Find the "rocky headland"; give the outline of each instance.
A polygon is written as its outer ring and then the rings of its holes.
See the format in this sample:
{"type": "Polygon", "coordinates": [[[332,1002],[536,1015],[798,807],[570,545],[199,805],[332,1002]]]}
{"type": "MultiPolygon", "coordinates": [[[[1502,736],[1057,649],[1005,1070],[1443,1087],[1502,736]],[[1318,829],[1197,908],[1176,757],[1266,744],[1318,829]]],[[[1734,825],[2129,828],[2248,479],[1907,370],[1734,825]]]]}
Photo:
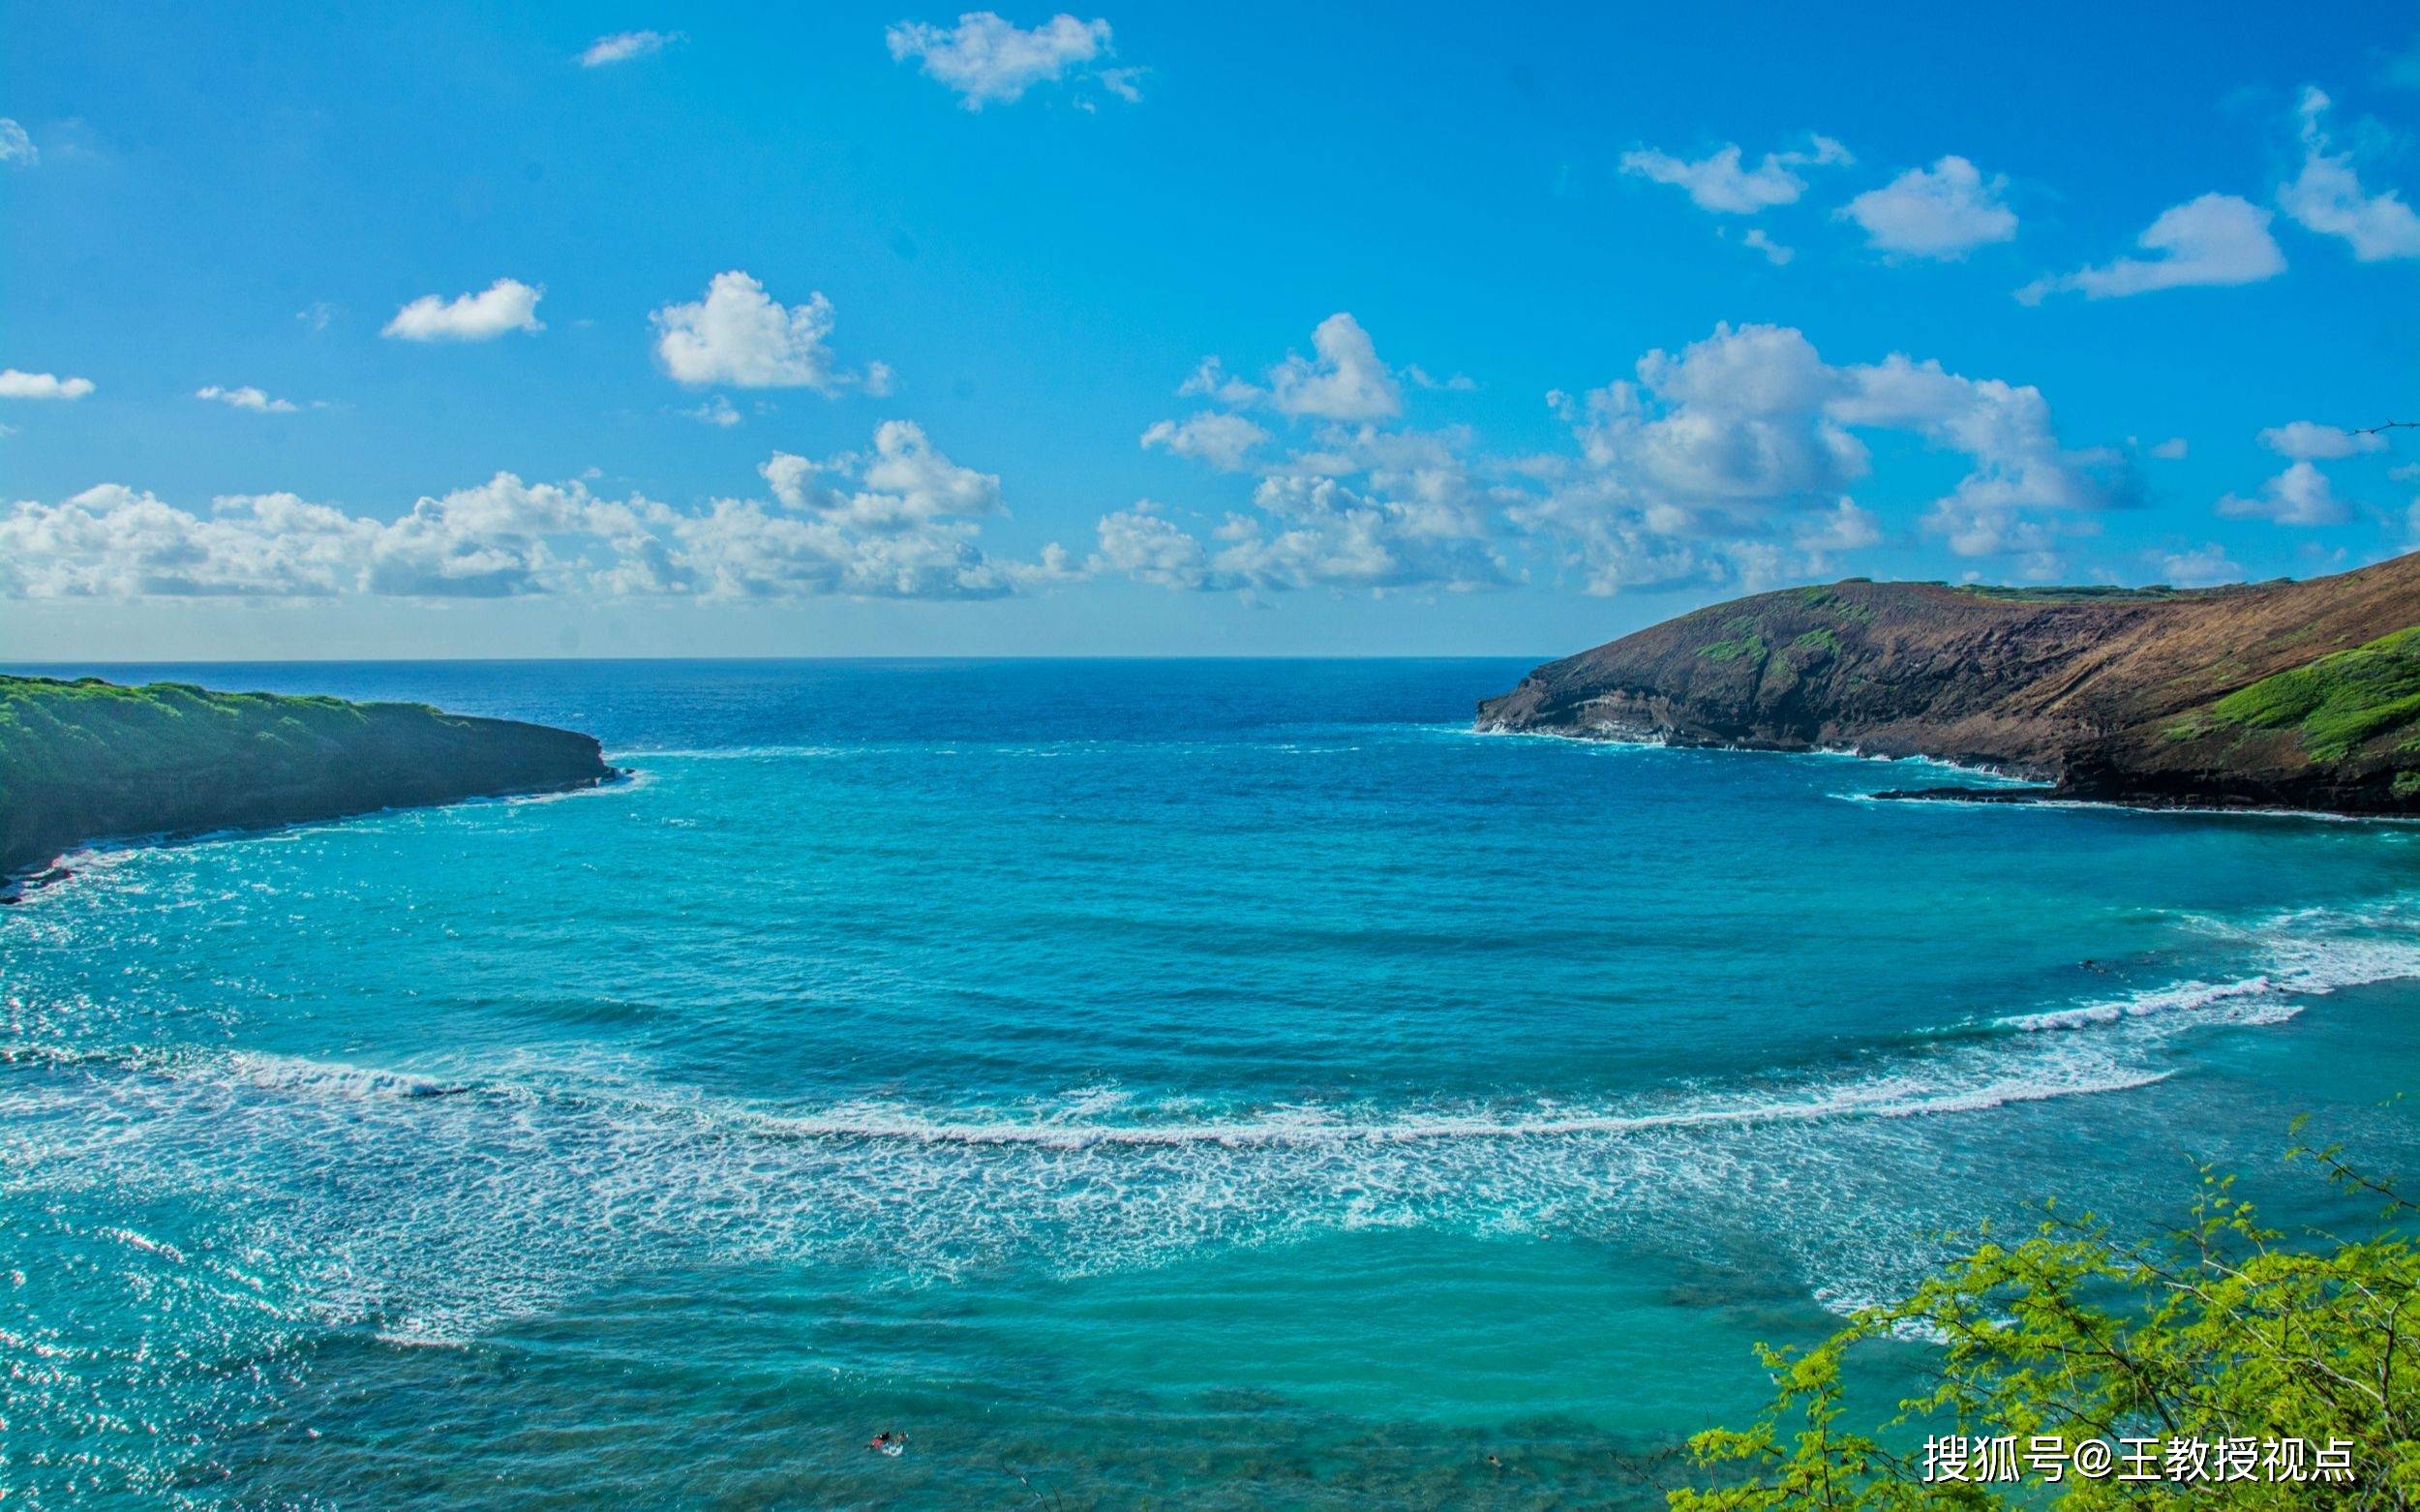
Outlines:
{"type": "Polygon", "coordinates": [[[0,877],[42,868],[86,840],[267,827],[478,798],[591,787],[616,775],[590,736],[532,724],[449,714],[426,706],[209,691],[180,682],[124,686],[98,680],[0,677],[0,877]]]}
{"type": "Polygon", "coordinates": [[[1482,728],[1780,750],[1849,749],[1882,757],[1924,756],[2001,770],[2044,783],[2029,795],[2162,806],[2290,808],[2371,815],[2420,815],[2420,553],[2335,576],[2204,590],[2016,589],[1856,580],[1757,595],[1700,610],[1534,670],[1514,690],[1479,705],[1482,728]]]}

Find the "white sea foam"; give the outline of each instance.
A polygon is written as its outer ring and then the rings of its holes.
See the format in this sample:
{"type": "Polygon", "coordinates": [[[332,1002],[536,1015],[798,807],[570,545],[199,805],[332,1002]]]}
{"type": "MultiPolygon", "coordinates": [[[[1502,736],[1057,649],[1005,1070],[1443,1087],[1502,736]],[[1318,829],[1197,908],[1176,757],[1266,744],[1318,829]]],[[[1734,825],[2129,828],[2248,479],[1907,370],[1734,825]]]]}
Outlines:
{"type": "Polygon", "coordinates": [[[2420,978],[2420,929],[2403,907],[2392,904],[2355,911],[2299,910],[2245,924],[2200,920],[2201,930],[2245,949],[2252,969],[2240,977],[2215,982],[2190,980],[1999,1020],[2004,1027],[2030,1032],[2079,1029],[2179,1014],[2189,1020],[2262,1024],[2283,1022],[2303,1011],[2299,1000],[2322,997],[2345,988],[2420,978]]]}
{"type": "Polygon", "coordinates": [[[1929,794],[1921,801],[1882,800],[1878,794],[1840,795],[1856,801],[1886,802],[1892,806],[1940,806],[2015,811],[2075,811],[2153,817],[2180,816],[2279,821],[2318,822],[2355,826],[2377,826],[2406,829],[2420,826],[2420,818],[2400,815],[2353,814],[2277,807],[2243,807],[2136,803],[2076,798],[2042,798],[2016,802],[1979,797],[1971,799],[1929,794]]]}
{"type": "MultiPolygon", "coordinates": [[[[1070,1275],[1158,1263],[1204,1246],[1253,1245],[1339,1228],[1410,1227],[1616,1238],[1627,1231],[1685,1232],[1727,1220],[1777,1236],[1830,1296],[1884,1295],[1924,1242],[1903,1198],[1973,1140],[1942,1134],[1954,1121],[2056,1100],[2134,1092],[2170,1076],[2180,1029],[2272,1021],[2333,990],[2420,973],[2420,942],[2402,905],[2196,925],[2244,966],[2000,1020],[1995,1033],[1891,1044],[1829,1073],[1562,1104],[1532,1100],[1225,1102],[1155,1097],[1103,1082],[998,1104],[718,1096],[663,1076],[637,1055],[498,1052],[384,1066],[252,1049],[97,1047],[39,1040],[1,1046],[0,1123],[13,1131],[7,1172],[16,1192],[109,1193],[221,1215],[229,1233],[206,1248],[176,1239],[198,1272],[214,1257],[242,1257],[242,1271],[174,1282],[212,1287],[210,1306],[311,1327],[356,1326],[405,1345],[442,1346],[552,1309],[625,1271],[709,1261],[856,1266],[910,1285],[1000,1265],[1037,1265],[1070,1275]]],[[[28,1015],[18,1035],[76,1033],[76,1018],[28,1015]]]]}
{"type": "Polygon", "coordinates": [[[751,744],[722,747],[667,748],[635,748],[606,752],[606,759],[614,763],[647,761],[724,761],[812,759],[839,757],[862,753],[864,748],[839,745],[751,744]]]}

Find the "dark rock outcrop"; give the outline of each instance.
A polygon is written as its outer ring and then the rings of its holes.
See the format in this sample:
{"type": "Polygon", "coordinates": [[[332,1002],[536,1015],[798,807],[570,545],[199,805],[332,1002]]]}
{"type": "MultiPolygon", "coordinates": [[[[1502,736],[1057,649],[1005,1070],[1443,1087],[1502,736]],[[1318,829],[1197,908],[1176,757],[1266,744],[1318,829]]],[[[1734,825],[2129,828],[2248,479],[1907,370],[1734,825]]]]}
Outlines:
{"type": "Polygon", "coordinates": [[[103,838],[266,827],[480,797],[569,790],[594,785],[615,775],[591,737],[538,725],[447,714],[423,705],[349,703],[332,698],[217,693],[175,682],[128,687],[100,681],[0,677],[0,875],[40,867],[81,841],[103,838]]]}
{"type": "Polygon", "coordinates": [[[1482,727],[1790,750],[1841,747],[1883,756],[1927,755],[2049,780],[2066,797],[2163,805],[2276,806],[2375,814],[2420,812],[2420,553],[2334,577],[2199,590],[1971,588],[1859,580],[1769,593],[1704,609],[1532,671],[1512,692],[1480,704],[1482,727]]]}

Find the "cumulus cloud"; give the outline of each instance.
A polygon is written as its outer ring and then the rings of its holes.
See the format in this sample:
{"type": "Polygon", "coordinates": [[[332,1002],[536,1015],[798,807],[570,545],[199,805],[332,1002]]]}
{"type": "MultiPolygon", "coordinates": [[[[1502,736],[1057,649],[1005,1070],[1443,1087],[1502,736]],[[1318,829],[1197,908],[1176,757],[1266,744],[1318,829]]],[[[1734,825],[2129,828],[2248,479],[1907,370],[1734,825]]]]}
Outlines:
{"type": "Polygon", "coordinates": [[[2355,432],[2306,420],[2297,420],[2283,426],[2263,429],[2256,438],[2261,445],[2293,461],[2338,460],[2361,453],[2384,451],[2386,438],[2375,431],[2355,432]]]}
{"type": "Polygon", "coordinates": [[[856,387],[878,397],[891,391],[892,374],[882,363],[871,364],[862,374],[838,371],[827,343],[835,323],[832,304],[821,291],[812,292],[804,303],[785,307],[771,297],[762,284],[742,270],[730,270],[713,276],[702,300],[664,306],[650,316],[657,333],[656,353],[667,374],[690,387],[720,383],[742,388],[805,387],[830,396],[856,387]]]}
{"type": "Polygon", "coordinates": [[[721,428],[735,427],[742,423],[742,416],[724,395],[715,394],[698,407],[681,411],[686,416],[702,423],[721,428]]]}
{"type": "Polygon", "coordinates": [[[1985,178],[1971,161],[1951,154],[1938,160],[1930,168],[1910,169],[1883,187],[1858,195],[1837,214],[1854,221],[1864,230],[1870,247],[1883,253],[1948,260],[1959,259],[1979,247],[2014,238],[2018,217],[2001,200],[2008,182],[2004,174],[1985,178]]]}
{"type": "Polygon", "coordinates": [[[1224,470],[1240,471],[1249,468],[1252,451],[1271,439],[1270,433],[1244,415],[1211,410],[1199,412],[1182,421],[1161,420],[1149,427],[1139,439],[1142,447],[1163,447],[1174,455],[1205,461],[1224,470]]]}
{"type": "Polygon", "coordinates": [[[1761,253],[1770,264],[1778,266],[1787,264],[1796,255],[1792,248],[1774,242],[1762,227],[1752,227],[1742,237],[1743,244],[1761,253]]]}
{"type": "Polygon", "coordinates": [[[592,69],[634,60],[653,54],[681,39],[682,33],[632,30],[600,36],[579,54],[578,62],[584,67],[592,69]]]}
{"type": "Polygon", "coordinates": [[[544,288],[502,277],[484,290],[447,300],[437,294],[424,295],[403,306],[381,331],[383,337],[420,342],[470,342],[491,340],[515,330],[534,333],[545,328],[534,314],[544,288]]]}
{"type": "Polygon", "coordinates": [[[2296,526],[2326,526],[2345,523],[2352,518],[2351,505],[2335,495],[2329,478],[2310,460],[2293,461],[2284,471],[2266,481],[2258,495],[2249,498],[2231,494],[2223,497],[2215,508],[2223,517],[2264,519],[2278,524],[2296,526]]]}
{"type": "Polygon", "coordinates": [[[1381,591],[1431,588],[1458,591],[1497,587],[1512,580],[1492,537],[1492,522],[1467,499],[1442,495],[1375,493],[1339,478],[1289,472],[1263,478],[1252,499],[1258,515],[1230,513],[1211,531],[1208,545],[1168,520],[1147,501],[1101,519],[1091,568],[1180,590],[1221,591],[1284,591],[1324,587],[1381,591]]]}
{"type": "Polygon", "coordinates": [[[1055,546],[1031,562],[997,559],[981,549],[976,517],[1001,513],[999,479],[951,462],[913,424],[892,421],[877,429],[871,451],[817,462],[778,452],[760,470],[774,499],[718,499],[685,512],[636,494],[620,499],[597,497],[583,482],[530,483],[504,471],[478,485],[422,499],[390,522],[281,494],[220,498],[205,511],[188,511],[123,485],[103,485],[55,503],[23,501],[0,507],[0,597],[366,596],[451,599],[574,593],[606,596],[667,594],[759,599],[827,594],[904,598],[991,597],[1075,576],[1067,553],[1055,546]]]}
{"type": "Polygon", "coordinates": [[[0,399],[75,401],[95,392],[96,385],[90,380],[79,377],[61,378],[49,373],[31,373],[11,368],[0,371],[0,399]]]}
{"type": "Polygon", "coordinates": [[[2241,582],[2246,577],[2243,568],[2229,558],[2223,547],[2211,542],[2195,549],[2174,552],[2155,551],[2146,555],[2159,581],[2177,587],[2195,588],[2241,582]]]}
{"type": "Polygon", "coordinates": [[[195,398],[221,403],[231,408],[265,413],[294,413],[301,408],[291,401],[272,397],[258,387],[248,385],[231,388],[214,384],[197,389],[195,398]]]}
{"type": "Polygon", "coordinates": [[[1214,355],[1203,359],[1176,391],[1180,397],[1208,397],[1238,408],[1266,398],[1263,390],[1225,372],[1221,358],[1214,355]]]}
{"type": "Polygon", "coordinates": [[[2285,258],[2269,231],[2270,213],[2238,197],[2212,193],[2163,211],[2137,239],[2137,246],[2156,257],[2121,257],[2108,264],[2036,281],[2018,291],[2017,298],[2030,305],[2051,292],[2075,290],[2090,298],[2120,297],[2180,287],[2247,285],[2274,277],[2285,269],[2285,258]]]}
{"type": "Polygon", "coordinates": [[[2230,493],[2221,499],[2215,508],[2222,517],[2265,520],[2288,526],[2326,526],[2345,523],[2353,517],[2353,506],[2335,493],[2331,479],[2315,464],[2385,450],[2386,438],[2375,431],[2352,431],[2303,419],[2258,432],[2258,443],[2287,460],[2286,469],[2266,480],[2258,492],[2251,498],[2230,493]]]}
{"type": "Polygon", "coordinates": [[[890,420],[876,429],[873,450],[819,462],[778,451],[760,469],[779,506],[772,509],[751,501],[717,500],[707,515],[680,527],[681,559],[714,594],[752,598],[837,593],[857,597],[978,598],[1007,595],[1026,582],[1065,577],[1065,552],[1051,551],[1037,564],[1005,563],[986,556],[978,546],[975,517],[1002,512],[999,478],[955,464],[934,448],[920,426],[890,420]]]}
{"type": "MultiPolygon", "coordinates": [[[[1111,29],[1103,18],[1086,21],[1063,13],[1030,29],[1021,29],[992,12],[963,13],[953,27],[905,21],[888,27],[885,40],[894,61],[915,60],[925,75],[957,94],[962,107],[975,112],[991,103],[1013,103],[1036,84],[1060,80],[1111,51],[1111,29]]],[[[1096,76],[1107,91],[1130,104],[1139,100],[1139,70],[1106,70],[1096,76]]]]}
{"type": "Polygon", "coordinates": [[[1544,497],[1515,507],[1516,520],[1559,545],[1590,592],[1682,583],[1741,586],[1820,569],[1820,560],[1880,540],[1879,524],[1852,496],[1873,468],[1862,432],[1900,432],[1965,459],[1968,470],[1933,502],[1926,526],[1961,555],[2043,557],[2058,534],[2091,530],[2089,514],[2130,501],[2135,489],[2122,454],[2106,448],[2072,450],[2061,443],[2044,396],[2032,386],[1968,378],[1898,353],[1872,364],[1834,366],[1794,327],[1724,325],[1679,353],[1652,350],[1636,364],[1636,377],[1580,396],[1549,396],[1581,445],[1577,465],[1549,471],[1544,497]]]}
{"type": "MultiPolygon", "coordinates": [[[[1374,400],[1372,375],[1390,375],[1364,330],[1336,318],[1315,362],[1289,358],[1262,387],[1205,361],[1183,390],[1219,401],[1231,420],[1256,409],[1286,415],[1295,430],[1274,459],[1241,446],[1218,458],[1196,443],[1188,454],[1258,473],[1249,511],[1234,511],[1206,531],[1189,530],[1161,506],[1143,503],[1102,520],[1092,568],[1183,590],[1265,591],[1322,587],[1472,590],[1518,580],[1510,556],[1524,541],[1542,549],[1598,594],[1649,585],[1749,588],[1830,570],[1840,558],[1883,544],[1889,531],[1858,492],[1874,468],[1865,437],[1892,432],[1964,460],[1963,474],[1930,500],[1922,525],[1962,555],[2016,558],[2024,571],[2053,571],[2060,539],[2098,531],[2100,512],[2134,501],[2139,490],[2123,450],[2065,446],[2042,393],[2031,386],[1966,377],[1901,353],[1848,367],[1828,363],[1801,332],[1785,326],[1725,326],[1678,352],[1649,351],[1629,378],[1584,394],[1549,396],[1577,441],[1576,453],[1496,460],[1475,454],[1467,432],[1403,427],[1400,386],[1374,400]],[[1312,374],[1326,384],[1317,403],[1304,403],[1312,374]]],[[[1154,427],[1145,443],[1169,446],[1215,410],[1154,427]]],[[[1255,447],[1278,441],[1255,424],[1255,447]]]]}
{"type": "Polygon", "coordinates": [[[304,596],[332,593],[358,581],[363,551],[376,527],[287,494],[226,497],[200,516],[167,505],[149,493],[106,483],[53,504],[27,501],[0,507],[0,597],[28,598],[174,596],[304,596]]]}
{"type": "Polygon", "coordinates": [[[1200,540],[1165,517],[1158,503],[1144,499],[1132,508],[1104,516],[1097,524],[1098,548],[1092,559],[1095,570],[1175,590],[1197,590],[1210,586],[1209,554],[1200,540]]]}
{"type": "Polygon", "coordinates": [[[2298,177],[2279,190],[2278,201],[2288,217],[2308,229],[2346,240],[2358,260],[2373,261],[2420,257],[2420,217],[2393,189],[2373,195],[2366,194],[2348,153],[2333,153],[2322,123],[2331,101],[2316,87],[2305,87],[2298,106],[2304,159],[2298,177]]]}
{"type": "Polygon", "coordinates": [[[2149,448],[2149,455],[2155,459],[2170,461],[2183,460],[2188,454],[2188,442],[2183,437],[2174,437],[2162,441],[2149,448]]]}
{"type": "Polygon", "coordinates": [[[1368,332],[1348,314],[1339,312],[1314,329],[1312,357],[1292,353],[1269,370],[1265,386],[1231,377],[1218,358],[1207,358],[1178,390],[1227,407],[1153,424],[1141,441],[1228,471],[1257,473],[1248,511],[1230,511],[1203,541],[1147,501],[1101,520],[1089,569],[1179,589],[1257,593],[1323,587],[1387,591],[1420,589],[1459,590],[1497,586],[1512,578],[1498,547],[1501,518],[1463,454],[1465,435],[1393,428],[1402,413],[1404,381],[1422,391],[1465,391],[1477,386],[1462,374],[1440,379],[1414,366],[1399,375],[1381,360],[1368,332]],[[1272,459],[1261,455],[1279,437],[1240,410],[1272,413],[1289,433],[1283,452],[1272,459]]]}
{"type": "Polygon", "coordinates": [[[0,166],[31,166],[39,162],[39,151],[22,126],[13,118],[0,117],[0,166]]]}
{"type": "Polygon", "coordinates": [[[1346,421],[1391,418],[1401,412],[1401,391],[1392,373],[1378,359],[1372,339],[1349,313],[1338,313],[1321,321],[1313,333],[1315,359],[1292,354],[1270,373],[1270,393],[1276,408],[1286,414],[1346,421]]]}
{"type": "Polygon", "coordinates": [[[1659,150],[1643,148],[1626,152],[1619,161],[1622,172],[1681,189],[1701,209],[1723,214],[1752,214],[1798,201],[1807,185],[1798,170],[1807,167],[1849,164],[1855,160],[1837,140],[1817,135],[1807,150],[1769,153],[1753,167],[1745,166],[1741,147],[1731,143],[1701,159],[1685,160],[1659,150]]]}

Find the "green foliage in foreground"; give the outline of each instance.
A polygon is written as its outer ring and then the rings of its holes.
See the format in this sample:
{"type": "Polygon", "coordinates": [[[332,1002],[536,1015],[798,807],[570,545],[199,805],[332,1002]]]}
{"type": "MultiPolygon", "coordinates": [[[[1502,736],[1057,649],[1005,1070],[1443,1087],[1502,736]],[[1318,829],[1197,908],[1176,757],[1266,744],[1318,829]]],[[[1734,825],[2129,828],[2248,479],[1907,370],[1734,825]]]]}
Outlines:
{"type": "Polygon", "coordinates": [[[2335,760],[2377,736],[2420,722],[2420,626],[2415,626],[2260,680],[2219,701],[2208,712],[2219,723],[2263,729],[2298,728],[2301,746],[2316,760],[2335,760]]]}
{"type": "Polygon", "coordinates": [[[2231,1193],[2232,1179],[2207,1171],[2191,1225],[2148,1243],[2121,1242],[2102,1223],[2056,1218],[2020,1244],[1985,1243],[1948,1265],[1902,1304],[1860,1312],[1838,1334],[1806,1351],[1764,1350],[1777,1389],[1766,1417],[1745,1431],[1714,1430],[1693,1437],[1689,1449],[1711,1484],[1670,1494],[1676,1512],[2045,1506],[2078,1509],[2166,1506],[2406,1508],[2420,1506],[2420,1253],[2395,1226],[2418,1210],[2387,1183],[2357,1172],[2335,1147],[2290,1153],[2318,1163],[2338,1184],[2387,1203],[2386,1231],[2365,1241],[2291,1247],[2231,1193]],[[1925,1482],[1916,1441],[1951,1431],[1971,1436],[2056,1437],[2069,1452],[2085,1440],[2277,1438],[2351,1441],[2351,1483],[2239,1481],[2224,1484],[2028,1478],[2017,1486],[1925,1482]],[[1857,1426],[1842,1367],[1860,1346],[1911,1338],[1934,1342],[1932,1387],[1867,1428],[1857,1426]]]}

